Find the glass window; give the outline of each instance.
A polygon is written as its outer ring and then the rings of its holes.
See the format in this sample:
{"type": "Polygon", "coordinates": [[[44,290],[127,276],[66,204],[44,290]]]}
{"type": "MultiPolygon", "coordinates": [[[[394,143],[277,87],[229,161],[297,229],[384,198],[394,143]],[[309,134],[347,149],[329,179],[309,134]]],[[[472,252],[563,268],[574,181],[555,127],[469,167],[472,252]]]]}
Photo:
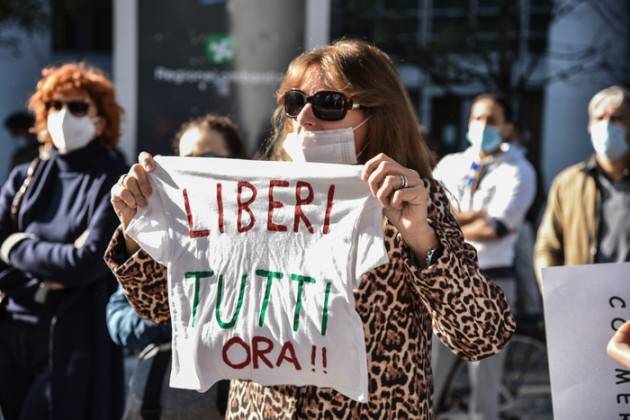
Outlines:
{"type": "Polygon", "coordinates": [[[433,9],[467,9],[469,6],[469,0],[440,0],[436,1],[433,1],[433,9]]]}
{"type": "Polygon", "coordinates": [[[112,48],[112,0],[92,0],[88,1],[78,0],[52,0],[52,45],[54,50],[58,52],[73,51],[111,52],[112,48]]]}
{"type": "Polygon", "coordinates": [[[419,0],[331,0],[331,39],[333,40],[343,37],[352,37],[367,40],[374,43],[397,59],[401,59],[412,53],[418,42],[419,0]]]}

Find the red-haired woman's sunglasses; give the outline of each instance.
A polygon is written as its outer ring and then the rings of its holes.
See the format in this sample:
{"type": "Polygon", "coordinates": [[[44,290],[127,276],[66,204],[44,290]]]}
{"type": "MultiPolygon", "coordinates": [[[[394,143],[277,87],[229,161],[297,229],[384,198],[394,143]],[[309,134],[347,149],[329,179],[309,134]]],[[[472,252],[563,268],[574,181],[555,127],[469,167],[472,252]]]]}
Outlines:
{"type": "Polygon", "coordinates": [[[327,121],[336,121],[341,120],[345,117],[348,110],[362,108],[360,104],[354,104],[353,101],[342,93],[337,91],[325,90],[320,91],[310,96],[297,89],[293,89],[286,92],[282,97],[282,101],[286,115],[291,118],[296,118],[307,103],[311,104],[314,115],[319,119],[327,121]]]}
{"type": "Polygon", "coordinates": [[[88,102],[80,100],[63,101],[59,100],[50,100],[45,102],[45,107],[48,112],[51,108],[59,112],[65,105],[71,114],[77,117],[81,117],[85,116],[88,112],[90,105],[88,102]]]}

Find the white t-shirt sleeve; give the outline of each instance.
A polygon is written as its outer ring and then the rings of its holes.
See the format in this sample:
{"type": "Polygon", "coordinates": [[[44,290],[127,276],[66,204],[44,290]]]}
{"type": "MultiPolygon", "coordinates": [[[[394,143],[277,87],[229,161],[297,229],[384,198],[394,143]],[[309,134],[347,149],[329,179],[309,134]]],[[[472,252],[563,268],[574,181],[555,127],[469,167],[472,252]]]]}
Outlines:
{"type": "Polygon", "coordinates": [[[137,242],[141,248],[147,252],[151,257],[161,264],[166,265],[170,258],[170,251],[172,234],[172,230],[169,223],[168,211],[163,202],[162,196],[165,194],[163,190],[164,184],[160,176],[164,170],[159,165],[156,169],[149,177],[153,190],[153,194],[149,197],[147,207],[139,209],[127,228],[125,233],[137,242]]]}
{"type": "Polygon", "coordinates": [[[514,230],[519,228],[525,216],[535,197],[536,185],[536,176],[534,171],[530,164],[526,162],[506,168],[502,183],[497,185],[497,190],[493,199],[487,209],[488,216],[498,220],[505,224],[509,228],[514,230]]]}
{"type": "Polygon", "coordinates": [[[376,199],[369,199],[362,211],[356,226],[356,241],[354,261],[354,273],[355,285],[358,285],[362,275],[366,272],[389,261],[384,242],[383,212],[381,207],[376,199]]]}
{"type": "Polygon", "coordinates": [[[448,168],[448,156],[440,160],[433,170],[433,177],[437,180],[443,183],[446,176],[448,168]]]}
{"type": "Polygon", "coordinates": [[[448,155],[439,161],[433,171],[433,175],[434,179],[440,182],[444,188],[451,205],[456,209],[460,209],[460,204],[458,201],[455,193],[457,190],[461,181],[461,168],[458,167],[465,162],[459,160],[457,155],[448,155]]]}

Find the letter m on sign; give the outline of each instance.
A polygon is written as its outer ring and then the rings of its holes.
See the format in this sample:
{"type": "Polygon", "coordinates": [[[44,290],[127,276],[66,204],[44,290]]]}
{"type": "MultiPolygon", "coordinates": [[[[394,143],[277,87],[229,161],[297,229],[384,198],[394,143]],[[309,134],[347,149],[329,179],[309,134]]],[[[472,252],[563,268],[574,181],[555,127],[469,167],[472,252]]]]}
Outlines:
{"type": "Polygon", "coordinates": [[[627,376],[630,375],[630,371],[622,369],[615,369],[615,370],[618,381],[616,383],[617,385],[622,384],[628,382],[630,382],[630,378],[627,376]]]}

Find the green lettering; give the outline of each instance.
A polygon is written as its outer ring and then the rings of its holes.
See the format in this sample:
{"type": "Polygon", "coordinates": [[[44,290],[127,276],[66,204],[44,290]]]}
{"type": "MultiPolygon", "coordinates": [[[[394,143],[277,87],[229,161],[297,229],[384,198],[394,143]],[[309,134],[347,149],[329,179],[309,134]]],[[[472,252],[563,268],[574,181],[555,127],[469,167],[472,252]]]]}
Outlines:
{"type": "Polygon", "coordinates": [[[268,271],[260,269],[255,271],[257,276],[267,277],[267,282],[265,288],[265,293],[263,299],[258,323],[261,328],[264,324],[264,322],[270,298],[270,293],[273,279],[281,279],[283,276],[283,274],[279,272],[268,271]]]}
{"type": "Polygon", "coordinates": [[[291,279],[298,282],[297,300],[294,313],[293,328],[294,332],[298,330],[299,322],[299,317],[301,309],[302,303],[302,298],[304,286],[304,283],[315,283],[316,279],[312,277],[299,275],[295,274],[291,274],[291,279]]]}
{"type": "Polygon", "coordinates": [[[198,309],[200,301],[200,295],[199,297],[200,289],[200,278],[213,277],[213,271],[197,271],[193,272],[185,272],[185,279],[193,278],[195,279],[194,290],[193,302],[192,309],[192,327],[195,327],[197,321],[198,313],[198,309]]]}
{"type": "Polygon", "coordinates": [[[246,282],[247,275],[245,273],[242,277],[240,287],[238,299],[235,311],[230,321],[228,322],[224,322],[221,320],[220,307],[222,299],[223,289],[223,276],[219,274],[218,289],[217,298],[217,302],[215,310],[215,315],[218,323],[221,328],[225,329],[229,329],[234,327],[242,306],[246,282]]]}
{"type": "Polygon", "coordinates": [[[324,299],[323,312],[321,332],[322,336],[326,336],[329,307],[329,297],[332,284],[331,282],[327,282],[326,285],[324,299]]]}

